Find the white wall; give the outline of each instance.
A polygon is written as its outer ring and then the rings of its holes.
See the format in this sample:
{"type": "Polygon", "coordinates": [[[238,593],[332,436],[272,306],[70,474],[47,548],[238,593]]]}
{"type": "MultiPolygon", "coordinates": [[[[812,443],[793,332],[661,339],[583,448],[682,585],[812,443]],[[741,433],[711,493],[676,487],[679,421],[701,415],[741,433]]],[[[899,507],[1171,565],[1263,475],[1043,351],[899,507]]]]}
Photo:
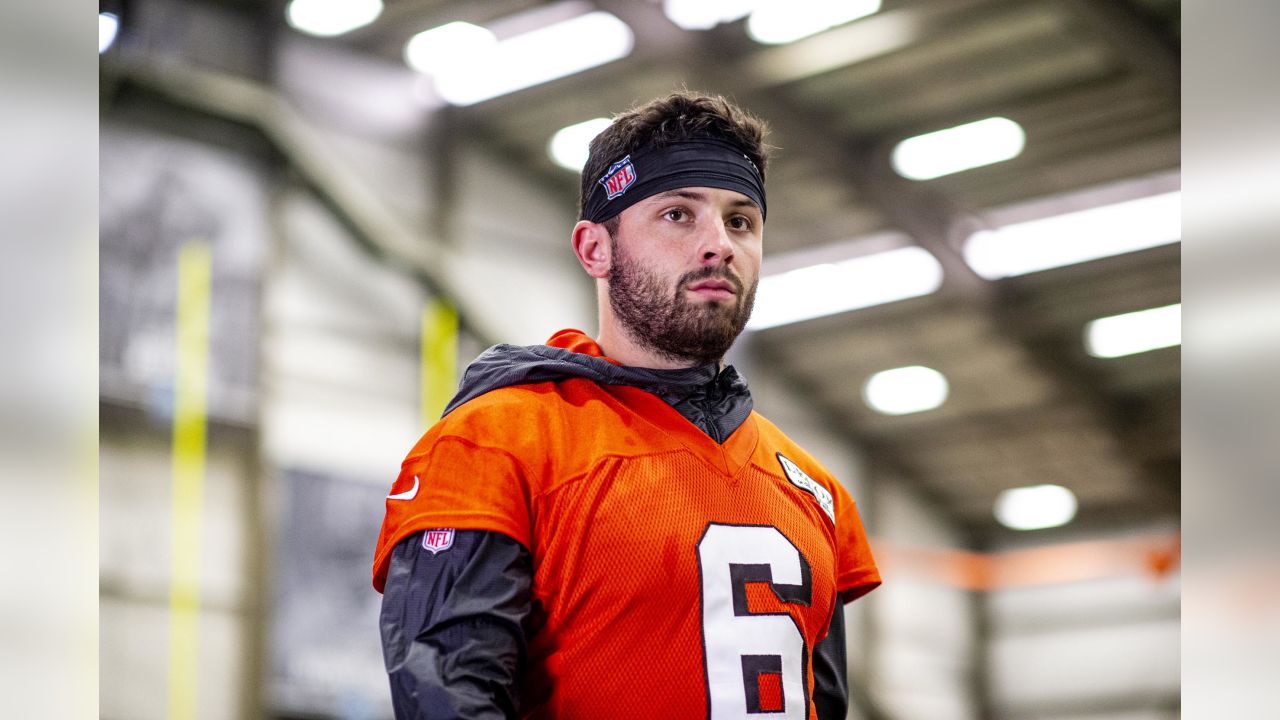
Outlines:
{"type": "Polygon", "coordinates": [[[570,235],[576,219],[576,206],[554,197],[485,154],[473,150],[464,154],[460,165],[455,249],[457,262],[450,270],[463,279],[462,290],[466,306],[487,317],[502,336],[494,341],[521,344],[543,343],[556,330],[572,326],[593,335],[596,329],[594,284],[577,263],[570,245],[570,235]]]}
{"type": "MultiPolygon", "coordinates": [[[[266,172],[243,135],[230,134],[205,143],[194,126],[162,133],[113,115],[102,122],[100,260],[105,278],[100,287],[100,395],[107,410],[102,421],[99,458],[100,714],[105,719],[161,718],[168,714],[173,526],[172,418],[175,380],[177,257],[180,243],[204,242],[211,250],[207,412],[210,426],[199,507],[198,612],[195,665],[197,717],[207,720],[243,717],[251,703],[257,588],[252,579],[257,444],[252,429],[257,409],[257,285],[269,240],[266,172]]],[[[143,103],[121,111],[127,119],[142,120],[148,111],[143,103]]]]}
{"type": "MultiPolygon", "coordinates": [[[[1177,572],[1159,577],[1136,565],[1131,574],[1081,582],[999,590],[988,596],[992,636],[988,651],[991,672],[992,704],[1004,718],[1090,718],[1095,720],[1170,719],[1180,717],[1180,576],[1177,572]]],[[[1167,532],[1169,528],[1136,528],[1133,536],[1167,532]]]]}
{"type": "Polygon", "coordinates": [[[400,460],[424,431],[419,414],[419,323],[427,293],[405,273],[388,268],[366,254],[314,200],[298,190],[284,192],[277,203],[280,246],[264,290],[263,393],[262,431],[266,458],[270,465],[322,470],[389,485],[397,473],[400,460]]]}
{"type": "MultiPolygon", "coordinates": [[[[170,564],[171,560],[171,441],[163,425],[129,429],[104,425],[100,445],[100,717],[109,720],[144,720],[167,717],[170,564]]],[[[199,578],[200,608],[197,647],[197,717],[206,720],[240,717],[246,686],[248,615],[252,589],[247,582],[249,519],[247,509],[251,452],[241,444],[210,441],[202,493],[199,578]]]]}
{"type": "MultiPolygon", "coordinates": [[[[976,641],[972,598],[968,591],[886,571],[883,586],[871,595],[874,633],[873,687],[896,720],[960,720],[977,717],[977,700],[974,696],[974,650],[976,641]]],[[[876,487],[877,536],[894,545],[942,548],[963,548],[961,535],[904,483],[887,476],[876,487]]]]}

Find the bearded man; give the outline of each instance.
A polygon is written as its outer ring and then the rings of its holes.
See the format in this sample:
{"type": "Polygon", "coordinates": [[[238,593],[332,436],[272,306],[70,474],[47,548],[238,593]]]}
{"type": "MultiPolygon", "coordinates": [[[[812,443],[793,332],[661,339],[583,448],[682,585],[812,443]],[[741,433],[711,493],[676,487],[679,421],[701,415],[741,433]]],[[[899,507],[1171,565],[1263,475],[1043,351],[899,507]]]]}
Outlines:
{"type": "Polygon", "coordinates": [[[600,330],[594,339],[577,330],[560,330],[544,346],[495,345],[471,364],[444,416],[411,450],[391,490],[373,564],[373,585],[384,594],[380,627],[397,718],[536,718],[577,719],[770,717],[824,720],[846,717],[847,691],[843,606],[881,583],[854,501],[824,467],[754,410],[746,382],[722,360],[750,317],[761,264],[767,154],[762,123],[723,98],[680,93],[629,110],[592,141],[571,247],[597,288],[600,330]]]}

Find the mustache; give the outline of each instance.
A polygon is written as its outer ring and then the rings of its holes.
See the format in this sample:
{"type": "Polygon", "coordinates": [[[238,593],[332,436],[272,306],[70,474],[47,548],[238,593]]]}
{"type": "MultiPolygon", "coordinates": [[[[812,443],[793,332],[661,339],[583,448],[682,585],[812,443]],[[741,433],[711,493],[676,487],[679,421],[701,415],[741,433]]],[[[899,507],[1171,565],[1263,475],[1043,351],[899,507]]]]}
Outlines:
{"type": "Polygon", "coordinates": [[[743,282],[734,274],[725,269],[713,266],[690,272],[682,276],[677,284],[677,288],[682,288],[690,284],[706,280],[714,279],[726,281],[732,284],[738,297],[742,295],[744,288],[743,282]]]}

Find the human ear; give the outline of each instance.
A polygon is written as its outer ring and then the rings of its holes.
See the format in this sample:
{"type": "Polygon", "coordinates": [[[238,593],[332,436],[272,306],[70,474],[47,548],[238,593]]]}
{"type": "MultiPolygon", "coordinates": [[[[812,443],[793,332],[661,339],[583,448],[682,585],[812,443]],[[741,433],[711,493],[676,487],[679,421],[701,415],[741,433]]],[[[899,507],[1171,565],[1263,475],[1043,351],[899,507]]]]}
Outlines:
{"type": "Polygon", "coordinates": [[[577,259],[590,276],[598,279],[607,278],[611,265],[612,238],[604,225],[581,219],[574,227],[571,238],[571,242],[577,259]]]}

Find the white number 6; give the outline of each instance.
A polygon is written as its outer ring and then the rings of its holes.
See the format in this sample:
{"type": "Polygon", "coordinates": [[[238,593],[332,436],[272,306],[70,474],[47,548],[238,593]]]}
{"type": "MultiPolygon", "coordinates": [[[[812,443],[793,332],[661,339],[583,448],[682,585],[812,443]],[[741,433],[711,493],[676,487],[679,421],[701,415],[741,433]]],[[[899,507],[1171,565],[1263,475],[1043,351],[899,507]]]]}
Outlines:
{"type": "Polygon", "coordinates": [[[810,605],[812,590],[810,566],[795,546],[775,527],[710,524],[698,545],[702,592],[702,618],[710,720],[748,720],[752,718],[781,718],[803,720],[808,717],[807,652],[803,636],[790,615],[783,613],[752,613],[748,611],[746,584],[766,581],[782,601],[810,605]]]}

